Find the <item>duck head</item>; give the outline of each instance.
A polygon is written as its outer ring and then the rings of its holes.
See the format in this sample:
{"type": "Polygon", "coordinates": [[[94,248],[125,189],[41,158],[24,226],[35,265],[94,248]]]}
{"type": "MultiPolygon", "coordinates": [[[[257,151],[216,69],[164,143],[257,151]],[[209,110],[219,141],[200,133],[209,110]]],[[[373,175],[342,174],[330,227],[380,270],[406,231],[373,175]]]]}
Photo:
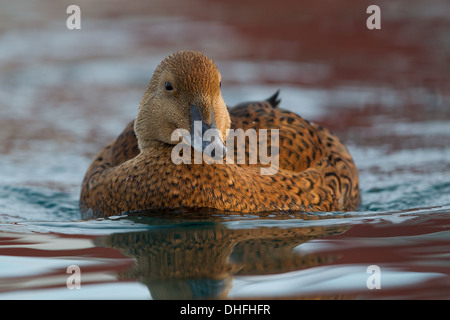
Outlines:
{"type": "Polygon", "coordinates": [[[225,103],[221,94],[221,76],[219,70],[212,60],[200,53],[191,51],[182,51],[173,54],[164,59],[156,69],[148,87],[141,101],[135,124],[135,131],[141,151],[145,149],[162,143],[170,145],[176,144],[180,141],[171,141],[172,133],[177,129],[183,129],[188,131],[191,137],[189,142],[197,151],[202,152],[209,143],[205,144],[202,138],[204,133],[209,129],[216,129],[218,139],[214,138],[214,143],[221,144],[225,153],[224,143],[227,131],[230,127],[230,117],[225,103]]]}

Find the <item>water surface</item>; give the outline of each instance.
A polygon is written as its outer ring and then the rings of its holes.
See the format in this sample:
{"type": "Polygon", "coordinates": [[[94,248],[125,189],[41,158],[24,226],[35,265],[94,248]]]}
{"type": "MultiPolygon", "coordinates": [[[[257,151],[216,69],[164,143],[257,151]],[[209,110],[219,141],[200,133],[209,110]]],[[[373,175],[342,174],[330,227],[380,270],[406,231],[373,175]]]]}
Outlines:
{"type": "Polygon", "coordinates": [[[339,3],[298,1],[260,2],[258,8],[241,1],[216,2],[200,0],[168,7],[166,1],[138,2],[131,7],[123,1],[109,1],[102,6],[81,0],[82,30],[70,31],[66,28],[65,4],[51,0],[39,1],[3,1],[0,13],[0,299],[258,299],[262,298],[385,299],[450,299],[450,71],[449,4],[445,1],[393,1],[382,5],[382,30],[370,31],[365,27],[365,5],[358,0],[339,3]],[[357,212],[339,213],[251,215],[191,214],[82,220],[77,204],[83,175],[96,152],[118,135],[134,115],[156,64],[171,52],[184,49],[200,50],[215,60],[223,76],[223,96],[229,106],[245,100],[262,99],[281,89],[282,106],[333,130],[348,146],[360,171],[362,204],[357,212]],[[81,289],[67,289],[68,266],[77,264],[81,270],[81,289]],[[380,268],[379,289],[371,289],[371,265],[380,268]]]}

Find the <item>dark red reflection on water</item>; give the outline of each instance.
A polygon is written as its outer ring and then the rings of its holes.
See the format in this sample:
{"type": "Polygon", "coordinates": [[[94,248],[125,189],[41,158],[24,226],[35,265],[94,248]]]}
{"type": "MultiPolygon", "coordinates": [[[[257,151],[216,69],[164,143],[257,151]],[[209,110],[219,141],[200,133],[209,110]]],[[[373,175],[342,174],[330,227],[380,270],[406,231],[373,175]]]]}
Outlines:
{"type": "MultiPolygon", "coordinates": [[[[289,223],[289,219],[279,217],[287,223],[284,228],[224,228],[219,224],[202,224],[164,228],[138,232],[113,234],[100,237],[53,234],[4,234],[1,239],[0,256],[16,257],[28,261],[27,272],[21,275],[1,279],[0,293],[23,292],[31,294],[38,289],[66,288],[67,266],[81,263],[83,287],[105,284],[105,275],[110,275],[108,283],[129,282],[139,282],[146,285],[153,298],[174,299],[191,299],[195,298],[222,299],[232,298],[257,299],[263,298],[308,299],[448,299],[450,291],[450,274],[448,253],[450,249],[449,232],[450,221],[449,212],[435,208],[433,212],[387,214],[342,224],[333,224],[343,218],[308,227],[300,223],[289,223]],[[250,285],[244,296],[233,291],[235,282],[241,278],[257,276],[251,281],[255,285],[269,277],[288,275],[296,272],[302,278],[305,271],[316,280],[305,279],[280,292],[278,280],[272,281],[276,288],[274,294],[269,287],[263,292],[259,289],[252,290],[250,285]],[[368,289],[365,282],[370,276],[364,269],[374,265],[380,269],[380,288],[368,289]],[[55,267],[51,264],[55,261],[63,262],[63,267],[55,267]],[[38,268],[43,261],[48,264],[48,270],[38,268]],[[316,285],[315,290],[304,292],[303,284],[306,288],[316,285]],[[35,268],[32,264],[36,257],[42,259],[35,268]],[[332,282],[336,280],[341,282],[338,286],[332,282]],[[211,291],[211,283],[215,283],[215,287],[211,291]]],[[[70,299],[72,291],[64,290],[54,298],[70,299]]]]}
{"type": "Polygon", "coordinates": [[[330,251],[320,251],[324,254],[337,254],[341,258],[331,265],[357,264],[362,265],[376,265],[380,267],[381,273],[381,289],[364,290],[355,294],[360,298],[431,299],[450,299],[450,273],[448,252],[450,252],[450,235],[449,231],[450,217],[448,212],[444,211],[440,213],[418,216],[400,223],[384,222],[372,224],[361,224],[354,226],[343,234],[324,239],[325,242],[331,244],[330,251]],[[383,268],[389,268],[404,272],[414,272],[417,276],[423,273],[433,273],[438,275],[429,280],[414,282],[414,276],[410,277],[414,283],[391,287],[388,281],[383,282],[383,268]]]}
{"type": "MultiPolygon", "coordinates": [[[[369,30],[366,25],[366,21],[370,15],[366,13],[369,3],[357,0],[341,2],[325,0],[312,2],[303,0],[284,0],[276,2],[259,0],[257,7],[252,1],[198,1],[196,5],[186,8],[185,14],[194,20],[220,21],[237,29],[239,37],[245,38],[240,48],[234,38],[224,38],[223,46],[232,46],[233,51],[226,51],[229,58],[259,60],[257,59],[320,62],[325,63],[331,67],[331,76],[312,85],[333,85],[345,81],[355,81],[359,83],[388,84],[401,87],[416,86],[428,86],[434,89],[444,90],[448,95],[449,47],[445,34],[450,26],[450,21],[447,14],[450,9],[446,1],[435,1],[431,4],[420,1],[400,1],[373,3],[380,6],[381,14],[381,30],[369,30]]],[[[267,82],[271,79],[261,79],[267,82]]],[[[306,82],[301,85],[311,85],[306,82]]]]}
{"type": "Polygon", "coordinates": [[[70,298],[70,291],[67,287],[66,281],[71,274],[67,272],[67,268],[72,265],[81,265],[81,282],[83,286],[101,284],[105,283],[104,277],[97,275],[113,274],[129,268],[133,265],[133,261],[116,250],[108,248],[94,246],[91,242],[97,236],[54,234],[32,234],[0,233],[0,266],[3,272],[14,275],[6,277],[0,276],[0,296],[5,293],[25,292],[30,299],[41,299],[40,293],[32,294],[37,290],[46,289],[65,288],[69,294],[60,296],[54,294],[53,299],[63,299],[70,298]],[[24,269],[18,276],[15,270],[14,265],[24,269]],[[8,259],[2,259],[3,255],[8,259]],[[14,260],[15,256],[19,260],[14,260]]]}

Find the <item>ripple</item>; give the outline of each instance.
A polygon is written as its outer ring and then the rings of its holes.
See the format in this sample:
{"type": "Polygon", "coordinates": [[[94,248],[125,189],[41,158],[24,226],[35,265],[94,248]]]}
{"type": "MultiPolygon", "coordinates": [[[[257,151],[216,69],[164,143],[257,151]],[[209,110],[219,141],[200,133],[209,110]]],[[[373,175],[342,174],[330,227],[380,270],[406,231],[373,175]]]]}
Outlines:
{"type": "Polygon", "coordinates": [[[49,221],[73,219],[80,218],[80,214],[78,210],[78,199],[72,194],[41,187],[26,187],[0,186],[0,207],[1,221],[7,222],[10,221],[23,221],[32,220],[49,221]]]}

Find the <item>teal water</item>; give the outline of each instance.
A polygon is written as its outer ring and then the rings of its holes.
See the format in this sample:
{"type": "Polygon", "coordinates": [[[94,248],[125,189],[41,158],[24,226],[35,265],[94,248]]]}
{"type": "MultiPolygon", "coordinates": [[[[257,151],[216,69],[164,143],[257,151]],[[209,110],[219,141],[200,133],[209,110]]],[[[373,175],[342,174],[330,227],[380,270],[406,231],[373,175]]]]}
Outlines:
{"type": "Polygon", "coordinates": [[[350,0],[345,19],[317,16],[314,6],[302,1],[285,1],[304,14],[287,19],[267,4],[261,4],[261,14],[243,22],[234,12],[248,13],[246,6],[237,10],[234,4],[215,4],[216,9],[199,0],[198,5],[168,12],[162,4],[123,6],[118,2],[102,9],[86,2],[82,7],[85,17],[81,31],[73,33],[65,28],[65,7],[58,2],[46,0],[40,6],[10,0],[0,13],[0,299],[258,299],[262,298],[385,299],[450,299],[450,102],[448,59],[449,49],[447,3],[438,0],[433,8],[414,1],[406,10],[399,1],[381,8],[385,14],[382,30],[375,34],[358,27],[363,18],[350,0]],[[362,203],[356,212],[257,215],[189,214],[142,217],[123,216],[104,219],[82,220],[78,205],[81,181],[94,154],[118,134],[135,115],[142,95],[156,65],[166,54],[179,49],[199,49],[214,58],[223,75],[223,96],[229,106],[247,100],[264,99],[280,88],[283,107],[330,128],[346,143],[360,171],[362,203]],[[69,289],[67,268],[72,265],[80,266],[80,289],[69,289]],[[369,266],[378,266],[379,278],[374,278],[369,266]],[[273,24],[267,24],[264,18],[270,12],[273,24]],[[378,281],[380,288],[369,288],[378,281]]]}

